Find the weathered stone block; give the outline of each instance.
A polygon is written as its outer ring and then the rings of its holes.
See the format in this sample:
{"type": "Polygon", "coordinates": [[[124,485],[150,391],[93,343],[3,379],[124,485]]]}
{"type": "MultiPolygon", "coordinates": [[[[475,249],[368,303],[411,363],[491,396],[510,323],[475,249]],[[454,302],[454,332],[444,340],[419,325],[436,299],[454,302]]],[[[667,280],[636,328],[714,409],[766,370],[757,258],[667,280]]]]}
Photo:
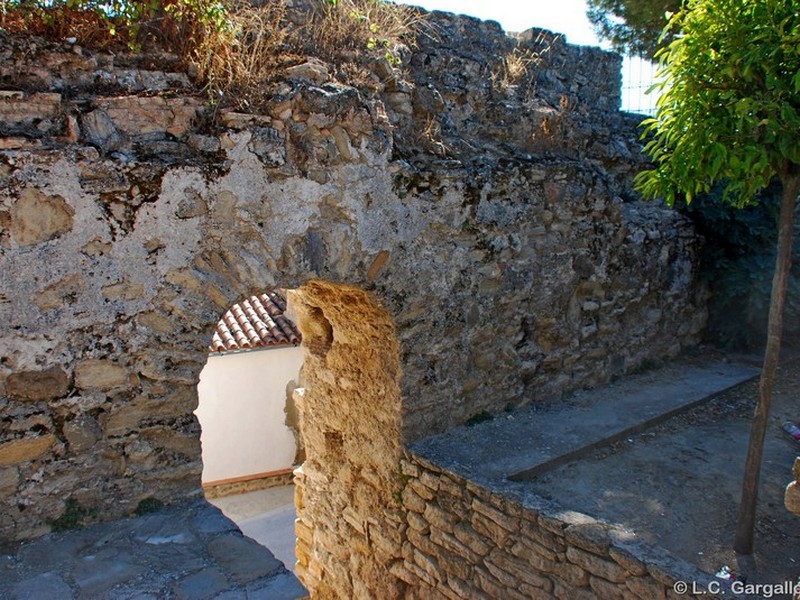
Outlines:
{"type": "Polygon", "coordinates": [[[453,479],[454,475],[450,474],[439,478],[439,491],[450,495],[457,498],[464,498],[466,494],[466,487],[453,479]]]}
{"type": "Polygon", "coordinates": [[[61,95],[57,93],[35,93],[26,98],[24,93],[15,91],[5,91],[0,91],[0,121],[11,125],[32,124],[37,121],[56,118],[59,114],[61,107],[61,95]]]}
{"type": "Polygon", "coordinates": [[[420,550],[429,555],[436,556],[436,555],[440,548],[432,542],[429,535],[423,535],[412,529],[407,530],[408,541],[415,547],[413,548],[420,550]]]}
{"type": "Polygon", "coordinates": [[[472,563],[480,562],[479,556],[469,549],[466,545],[461,543],[456,537],[436,528],[432,528],[430,534],[430,538],[433,543],[458,555],[472,563]]]}
{"type": "Polygon", "coordinates": [[[553,517],[543,514],[539,514],[537,522],[540,527],[550,533],[562,537],[564,536],[564,531],[568,525],[561,519],[553,517]]]}
{"type": "Polygon", "coordinates": [[[475,532],[469,524],[463,523],[458,523],[453,528],[453,534],[456,539],[468,547],[471,551],[480,556],[485,556],[489,552],[491,547],[488,540],[475,532]]]}
{"type": "Polygon", "coordinates": [[[553,574],[572,587],[580,587],[587,586],[589,582],[589,574],[579,566],[565,562],[557,562],[553,568],[553,574]]]}
{"type": "Polygon", "coordinates": [[[664,585],[663,585],[649,577],[629,577],[625,583],[626,587],[638,598],[642,600],[663,600],[666,598],[664,585]]]}
{"type": "Polygon", "coordinates": [[[423,535],[429,533],[430,529],[430,525],[428,521],[417,513],[411,512],[407,512],[407,520],[409,527],[419,532],[423,535]]]}
{"type": "Polygon", "coordinates": [[[436,555],[440,568],[449,575],[453,575],[463,580],[469,580],[473,562],[471,559],[465,559],[464,555],[461,555],[440,549],[436,555]]]}
{"type": "Polygon", "coordinates": [[[550,581],[545,576],[535,573],[526,562],[519,559],[506,552],[496,551],[490,555],[490,559],[499,567],[514,577],[515,580],[527,583],[535,587],[546,588],[551,585],[550,581]]]}
{"type": "MultiPolygon", "coordinates": [[[[429,501],[433,499],[436,493],[418,479],[412,479],[408,481],[407,486],[409,488],[418,496],[424,500],[429,501]]],[[[424,470],[422,474],[425,474],[424,470]]]]}
{"type": "Polygon", "coordinates": [[[471,522],[472,528],[479,534],[484,536],[490,540],[492,544],[498,547],[504,547],[510,535],[508,530],[498,525],[496,522],[477,512],[472,514],[471,522]]]}
{"type": "Polygon", "coordinates": [[[478,567],[474,569],[475,579],[480,589],[488,594],[493,598],[513,598],[517,599],[521,597],[519,593],[500,582],[487,570],[483,567],[478,567]]]}
{"type": "Polygon", "coordinates": [[[502,512],[496,508],[485,503],[477,499],[473,499],[472,504],[472,508],[478,513],[487,517],[504,529],[509,532],[516,532],[519,528],[519,519],[508,515],[502,512]]]}
{"type": "Polygon", "coordinates": [[[139,283],[132,283],[125,281],[109,285],[102,288],[103,295],[110,300],[133,300],[137,298],[141,298],[145,293],[145,289],[143,285],[139,283]]]}
{"type": "Polygon", "coordinates": [[[43,289],[34,299],[37,305],[43,310],[52,310],[62,308],[75,301],[76,297],[85,289],[85,279],[79,274],[73,274],[65,277],[43,289]]]}
{"type": "Polygon", "coordinates": [[[536,526],[529,526],[525,521],[520,533],[531,541],[544,547],[556,553],[565,552],[567,547],[563,537],[556,535],[545,529],[540,528],[536,526]]]}
{"type": "Polygon", "coordinates": [[[110,152],[119,148],[122,142],[122,137],[116,127],[114,122],[104,110],[94,110],[82,116],[81,123],[81,127],[86,141],[106,152],[110,152]]]}
{"type": "Polygon", "coordinates": [[[424,499],[417,494],[411,486],[407,485],[402,492],[402,499],[403,507],[410,511],[412,511],[421,514],[424,512],[427,505],[424,499]]]}
{"type": "Polygon", "coordinates": [[[493,575],[496,580],[508,589],[516,589],[519,585],[519,579],[512,574],[508,572],[491,560],[484,561],[483,566],[493,575]]]}
{"type": "MultiPolygon", "coordinates": [[[[419,583],[424,583],[435,589],[439,582],[423,568],[414,562],[404,561],[403,566],[417,578],[416,584],[420,586],[421,590],[426,588],[419,583]]],[[[416,555],[414,559],[416,562],[416,555]]]]}
{"type": "Polygon", "coordinates": [[[75,369],[75,386],[81,389],[92,390],[106,390],[128,385],[130,384],[130,377],[127,369],[111,360],[103,359],[87,359],[77,362],[75,369]]]}
{"type": "Polygon", "coordinates": [[[608,531],[610,526],[600,523],[588,523],[586,524],[578,524],[569,526],[565,531],[565,535],[567,543],[601,556],[607,554],[611,541],[608,531]]]}
{"type": "Polygon", "coordinates": [[[311,547],[313,543],[313,529],[299,518],[295,519],[294,526],[295,535],[296,535],[298,539],[305,543],[306,547],[311,547]]]}
{"type": "Polygon", "coordinates": [[[19,473],[18,468],[10,467],[8,468],[0,468],[0,497],[6,496],[16,491],[17,486],[19,482],[19,473]]]}
{"type": "Polygon", "coordinates": [[[37,401],[45,401],[60,398],[67,395],[70,385],[70,378],[61,366],[54,365],[44,370],[38,371],[22,371],[10,374],[6,381],[7,392],[11,397],[22,400],[37,401]]]}
{"type": "Polygon", "coordinates": [[[71,230],[73,225],[74,209],[62,197],[57,195],[49,196],[35,188],[25,188],[17,201],[12,207],[10,213],[11,221],[10,230],[13,237],[19,245],[31,245],[51,240],[71,230]]]}
{"type": "Polygon", "coordinates": [[[19,464],[31,461],[40,457],[50,450],[57,440],[55,436],[51,434],[47,434],[39,437],[29,437],[7,442],[0,445],[0,467],[5,467],[19,464]]]}
{"type": "Polygon", "coordinates": [[[444,491],[440,488],[436,496],[436,501],[441,508],[446,512],[457,516],[462,519],[467,517],[472,511],[471,506],[471,499],[449,493],[444,491]]]}
{"type": "Polygon", "coordinates": [[[175,430],[170,427],[160,426],[162,427],[149,427],[140,431],[140,435],[142,439],[147,440],[153,448],[162,449],[177,453],[189,458],[194,458],[201,455],[201,450],[200,441],[196,435],[192,434],[185,434],[175,430]]]}
{"type": "Polygon", "coordinates": [[[568,560],[584,569],[590,573],[607,580],[616,583],[623,583],[629,574],[620,566],[616,563],[602,558],[596,555],[570,546],[567,550],[567,556],[568,560]]]}
{"type": "Polygon", "coordinates": [[[610,557],[627,571],[635,576],[643,576],[647,574],[647,569],[644,563],[628,551],[618,547],[611,547],[609,550],[610,557]]]}
{"type": "Polygon", "coordinates": [[[448,533],[452,533],[454,525],[458,519],[458,516],[441,509],[437,504],[428,503],[425,508],[423,514],[424,517],[431,525],[437,529],[448,533]]]}
{"type": "Polygon", "coordinates": [[[797,481],[793,481],[787,485],[784,498],[785,507],[791,512],[796,514],[800,514],[800,483],[797,481]]]}
{"type": "Polygon", "coordinates": [[[64,423],[63,432],[71,452],[82,452],[91,448],[100,438],[102,432],[96,420],[88,415],[82,415],[73,420],[64,423]]]}
{"type": "Polygon", "coordinates": [[[98,108],[102,109],[113,123],[117,130],[127,135],[134,135],[139,136],[157,133],[168,133],[176,137],[181,137],[188,132],[197,116],[198,101],[190,98],[168,98],[161,96],[146,97],[128,96],[109,98],[102,98],[97,101],[98,108]]]}
{"type": "Polygon", "coordinates": [[[438,564],[435,558],[425,554],[419,550],[414,550],[414,562],[407,566],[424,580],[428,584],[435,587],[437,583],[443,580],[446,576],[439,568],[438,564]]]}
{"type": "Polygon", "coordinates": [[[419,478],[420,469],[417,465],[410,461],[404,459],[400,461],[400,466],[402,474],[407,477],[412,478],[419,478]]]}
{"type": "Polygon", "coordinates": [[[515,543],[510,549],[511,553],[523,560],[533,568],[541,572],[550,573],[554,572],[556,558],[556,554],[548,549],[531,541],[526,540],[515,543]]]}
{"type": "Polygon", "coordinates": [[[128,431],[138,429],[140,423],[156,415],[164,421],[187,416],[197,407],[197,400],[196,389],[189,386],[183,386],[173,385],[174,391],[166,395],[155,394],[148,396],[142,396],[113,410],[105,418],[101,418],[100,423],[106,435],[121,435],[128,431]]]}
{"type": "Polygon", "coordinates": [[[523,595],[530,600],[552,600],[553,596],[552,589],[553,591],[553,586],[552,582],[548,582],[549,586],[545,588],[534,587],[525,583],[521,583],[518,588],[523,595]]]}
{"type": "Polygon", "coordinates": [[[467,598],[477,600],[490,600],[490,597],[480,590],[475,585],[476,581],[474,577],[467,580],[461,580],[452,575],[448,575],[447,582],[447,586],[457,594],[461,598],[467,598]]]}
{"type": "Polygon", "coordinates": [[[575,587],[570,585],[566,585],[562,582],[556,581],[554,585],[553,594],[554,597],[560,600],[597,600],[597,597],[594,591],[588,588],[575,587]]]}
{"type": "Polygon", "coordinates": [[[417,583],[417,580],[413,573],[408,569],[404,561],[396,561],[390,565],[389,572],[395,577],[411,585],[417,583]]]}
{"type": "Polygon", "coordinates": [[[140,313],[136,318],[137,323],[142,326],[162,333],[171,333],[175,331],[176,326],[169,318],[155,311],[149,311],[151,312],[140,313]]]}
{"type": "Polygon", "coordinates": [[[620,586],[620,584],[615,584],[594,576],[590,576],[590,586],[592,590],[594,590],[598,597],[611,600],[616,599],[621,599],[623,596],[623,591],[625,588],[620,586]]]}
{"type": "Polygon", "coordinates": [[[419,482],[434,493],[439,489],[439,481],[441,476],[437,476],[426,470],[421,472],[419,478],[419,482]]]}

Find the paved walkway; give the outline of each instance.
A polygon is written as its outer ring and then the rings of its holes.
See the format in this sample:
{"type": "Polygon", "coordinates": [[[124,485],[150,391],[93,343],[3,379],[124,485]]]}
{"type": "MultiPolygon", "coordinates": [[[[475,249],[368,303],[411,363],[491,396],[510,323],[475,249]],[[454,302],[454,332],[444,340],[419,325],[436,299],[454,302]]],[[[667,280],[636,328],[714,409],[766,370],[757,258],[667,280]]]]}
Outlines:
{"type": "Polygon", "coordinates": [[[561,401],[541,407],[534,404],[472,427],[460,427],[411,445],[412,451],[440,465],[477,481],[525,480],[564,463],[586,455],[598,447],[615,442],[701,404],[722,391],[755,377],[761,371],[751,362],[726,360],[702,356],[675,360],[661,368],[627,376],[609,385],[579,392],[561,401]]]}
{"type": "Polygon", "coordinates": [[[217,508],[200,500],[136,518],[98,524],[76,531],[49,534],[37,539],[0,550],[0,598],[18,600],[152,600],[166,598],[185,600],[285,600],[306,597],[306,592],[292,573],[267,549],[241,533],[235,524],[217,508]]]}
{"type": "Polygon", "coordinates": [[[294,571],[295,559],[295,540],[294,523],[296,516],[294,501],[294,486],[289,485],[269,488],[261,490],[217,498],[208,500],[219,508],[225,515],[236,523],[244,534],[266,547],[284,564],[288,570],[294,571]]]}

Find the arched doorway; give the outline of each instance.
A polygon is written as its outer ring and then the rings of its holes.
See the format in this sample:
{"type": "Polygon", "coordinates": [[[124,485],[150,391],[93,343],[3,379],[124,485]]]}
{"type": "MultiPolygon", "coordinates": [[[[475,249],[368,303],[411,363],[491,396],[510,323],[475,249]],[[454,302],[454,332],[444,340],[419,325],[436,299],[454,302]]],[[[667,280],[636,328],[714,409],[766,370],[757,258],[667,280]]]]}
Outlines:
{"type": "Polygon", "coordinates": [[[401,485],[397,470],[402,450],[399,346],[391,316],[369,293],[359,287],[318,280],[313,280],[286,294],[302,336],[303,363],[302,386],[294,394],[305,461],[294,473],[296,553],[295,572],[314,597],[366,597],[368,590],[384,589],[387,597],[399,597],[402,583],[390,573],[392,565],[401,559],[402,520],[398,516],[397,498],[401,485]]]}
{"type": "Polygon", "coordinates": [[[285,291],[277,289],[250,295],[231,306],[217,323],[209,348],[209,356],[198,383],[198,406],[195,413],[200,423],[203,467],[202,484],[206,498],[236,523],[244,533],[266,547],[291,570],[294,565],[294,536],[293,471],[301,461],[296,411],[293,406],[294,390],[299,387],[302,364],[301,336],[290,314],[285,291]]]}

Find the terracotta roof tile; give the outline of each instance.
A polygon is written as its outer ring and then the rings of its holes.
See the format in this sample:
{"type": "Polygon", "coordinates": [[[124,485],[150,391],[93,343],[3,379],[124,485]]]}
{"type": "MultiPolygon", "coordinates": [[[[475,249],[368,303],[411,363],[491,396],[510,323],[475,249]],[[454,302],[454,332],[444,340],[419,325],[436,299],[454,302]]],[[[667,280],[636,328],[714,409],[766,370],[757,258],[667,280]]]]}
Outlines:
{"type": "Polygon", "coordinates": [[[282,345],[298,345],[301,340],[301,334],[294,324],[284,313],[286,309],[286,301],[282,293],[276,290],[249,297],[229,309],[218,323],[209,348],[210,352],[219,352],[236,351],[282,345]]]}

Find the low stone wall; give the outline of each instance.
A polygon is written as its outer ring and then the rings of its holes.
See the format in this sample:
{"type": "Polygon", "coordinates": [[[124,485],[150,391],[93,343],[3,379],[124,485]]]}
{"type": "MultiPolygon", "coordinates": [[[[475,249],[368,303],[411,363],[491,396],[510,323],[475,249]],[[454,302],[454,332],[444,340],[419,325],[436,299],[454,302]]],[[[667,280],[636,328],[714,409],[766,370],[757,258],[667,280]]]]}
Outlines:
{"type": "Polygon", "coordinates": [[[630,533],[582,514],[564,510],[510,483],[499,489],[477,483],[442,469],[420,456],[410,454],[400,463],[406,479],[401,501],[406,520],[403,560],[392,572],[414,589],[413,598],[477,598],[593,600],[617,598],[651,600],[701,595],[706,598],[737,598],[726,582],[712,578],[686,562],[672,557],[664,551],[635,541],[630,533]],[[688,593],[678,594],[682,589],[678,582],[688,582],[688,593]],[[719,594],[703,593],[718,588],[719,594]]]}

